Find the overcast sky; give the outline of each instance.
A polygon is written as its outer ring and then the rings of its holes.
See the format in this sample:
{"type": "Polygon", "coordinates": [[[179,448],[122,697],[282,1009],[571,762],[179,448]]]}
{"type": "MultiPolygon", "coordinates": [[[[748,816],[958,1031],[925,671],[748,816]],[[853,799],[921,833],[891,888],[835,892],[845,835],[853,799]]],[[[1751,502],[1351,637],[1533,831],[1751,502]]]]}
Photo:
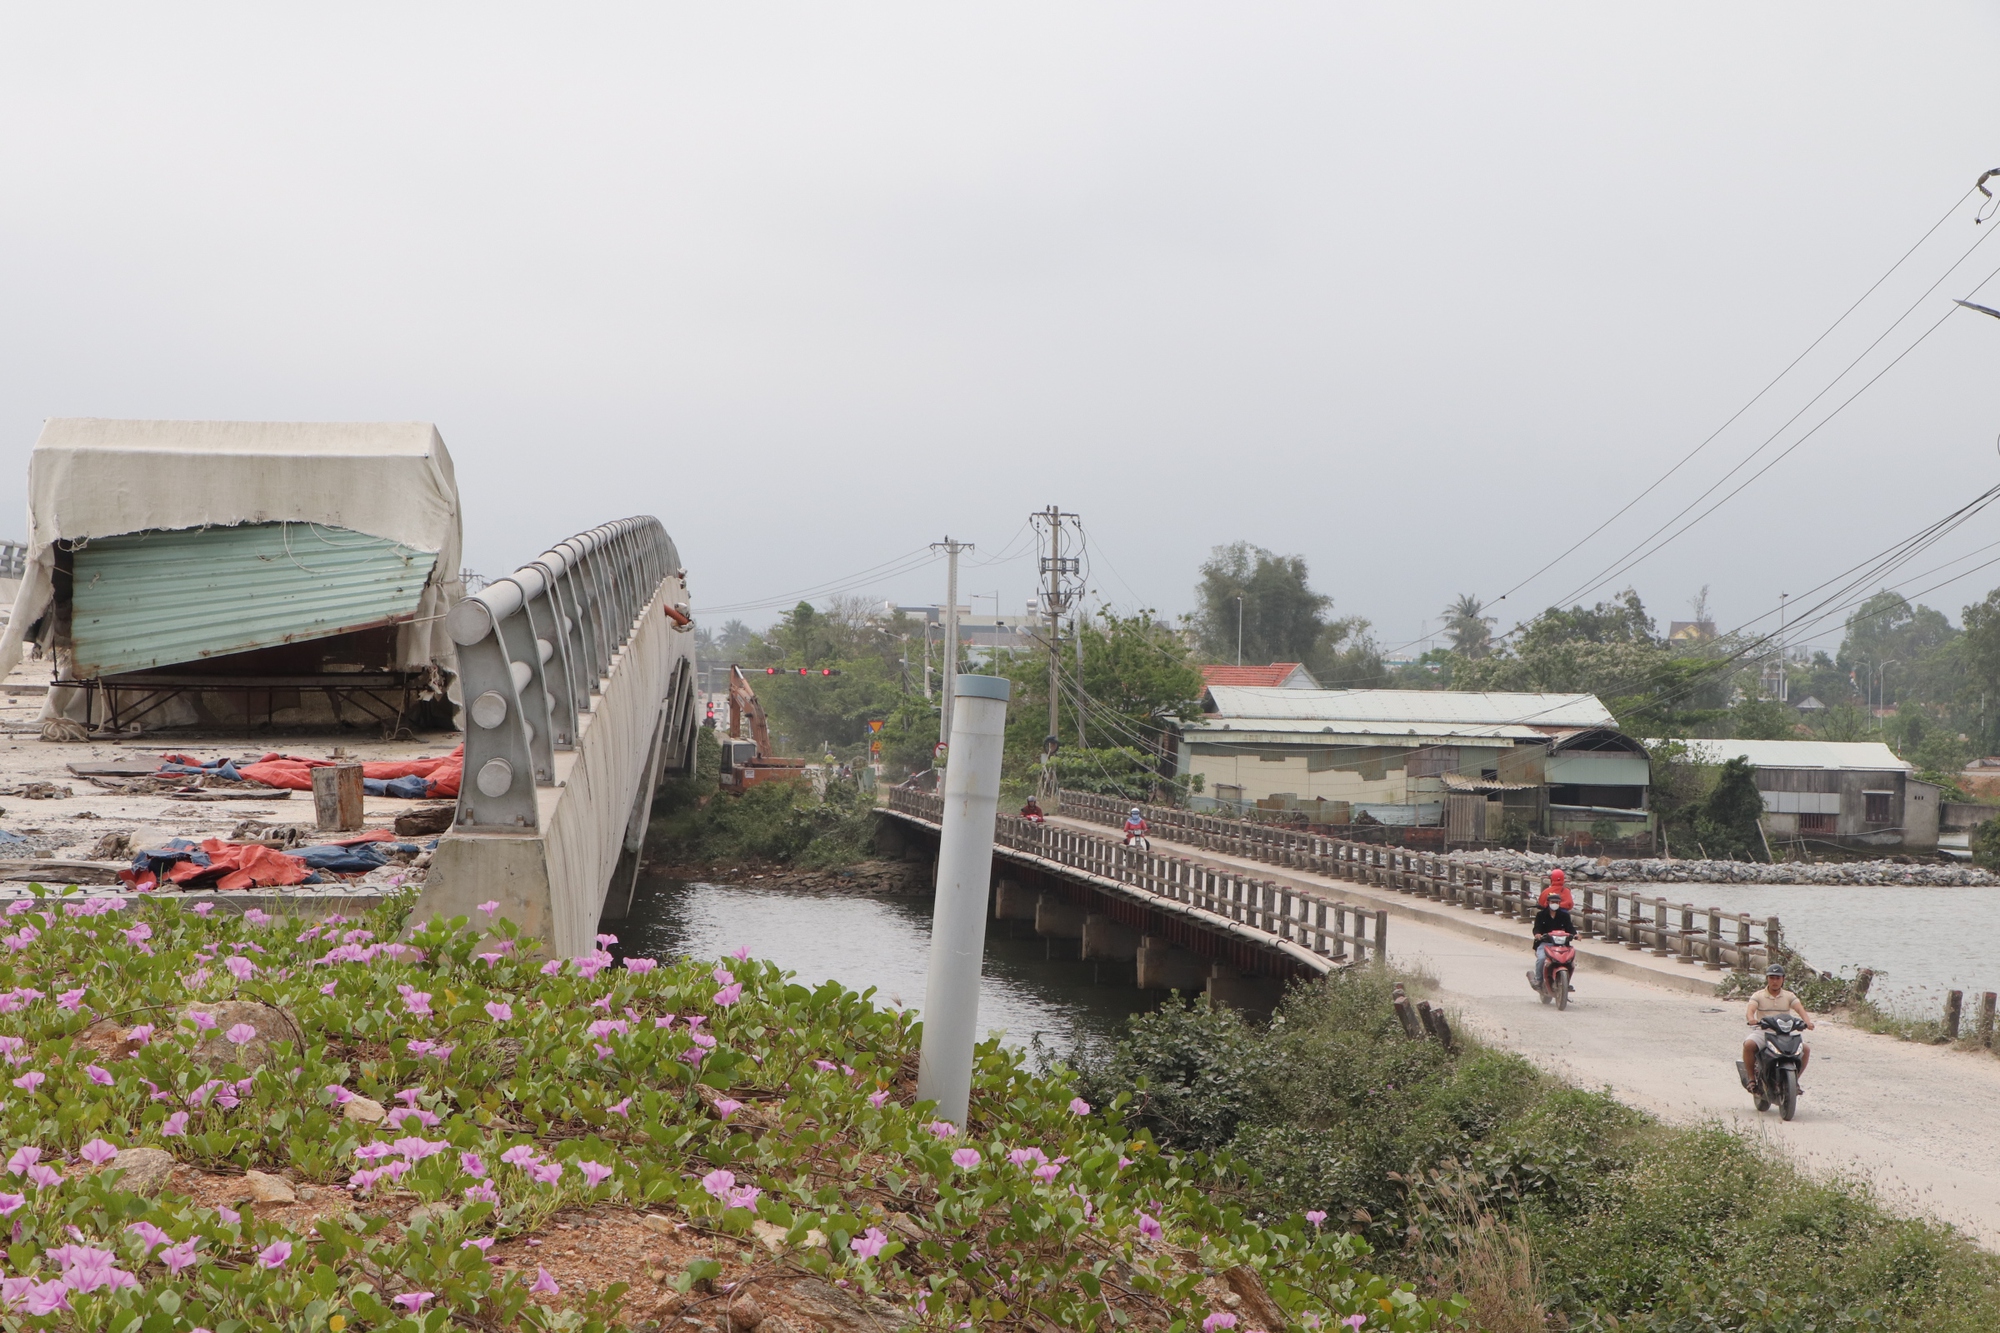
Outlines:
{"type": "MultiPolygon", "coordinates": [[[[1496,598],[1629,500],[1752,398],[2000,160],[1990,75],[2000,17],[1978,5],[1008,5],[538,7],[13,6],[0,13],[0,510],[22,512],[26,457],[44,416],[433,420],[458,464],[470,565],[494,575],[574,531],[625,513],[657,513],[679,542],[701,608],[761,602],[894,560],[948,534],[1012,555],[1027,511],[1053,502],[1083,515],[1099,597],[1181,613],[1209,548],[1241,538],[1308,559],[1316,583],[1393,647],[1423,633],[1454,594],[1496,598]]],[[[1953,509],[2000,478],[2000,322],[1963,311],[1730,505],[1626,575],[1664,623],[1705,583],[1724,624],[1750,619],[1953,509]]],[[[1971,222],[1976,196],[1772,393],[1618,524],[1505,602],[1507,621],[1575,590],[1766,440],[1987,231],[1971,222]]],[[[1977,251],[1752,467],[1791,443],[2000,266],[2000,243],[1977,251]]],[[[963,587],[1018,610],[1035,575],[1030,555],[968,569],[963,587]]],[[[857,586],[905,602],[943,600],[940,565],[857,586]]],[[[2000,582],[1999,564],[1926,596],[1952,613],[2000,582]]],[[[2000,537],[1983,517],[1908,574],[2000,537]]]]}

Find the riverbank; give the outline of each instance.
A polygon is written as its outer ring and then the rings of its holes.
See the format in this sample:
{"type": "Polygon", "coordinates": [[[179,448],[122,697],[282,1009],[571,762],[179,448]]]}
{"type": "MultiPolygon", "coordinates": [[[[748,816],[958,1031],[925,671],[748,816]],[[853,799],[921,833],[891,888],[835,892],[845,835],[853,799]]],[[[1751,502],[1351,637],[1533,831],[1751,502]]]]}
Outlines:
{"type": "Polygon", "coordinates": [[[918,1029],[908,1013],[876,1007],[841,985],[794,986],[779,967],[741,955],[675,963],[603,953],[543,967],[505,920],[435,925],[399,941],[407,903],[307,928],[259,913],[204,913],[174,900],[94,900],[20,914],[0,965],[0,1042],[18,1091],[0,1106],[16,1195],[0,1194],[15,1229],[0,1296],[23,1327],[261,1327],[295,1315],[307,1327],[642,1328],[683,1321],[770,1333],[1014,1322],[1041,1327],[1329,1326],[1346,1317],[1405,1333],[1441,1327],[1448,1311],[1357,1268],[1364,1246],[1291,1214],[1252,1220],[1203,1191],[1198,1167],[1124,1124],[1123,1111],[1078,1103],[1065,1077],[1035,1074],[994,1042],[981,1047],[969,1123],[943,1126],[913,1097],[918,1029]]]}
{"type": "Polygon", "coordinates": [[[804,868],[781,862],[752,859],[728,861],[648,862],[647,873],[677,880],[748,886],[811,893],[831,893],[881,897],[914,897],[928,899],[934,890],[930,863],[881,860],[865,860],[834,868],[804,868]]]}

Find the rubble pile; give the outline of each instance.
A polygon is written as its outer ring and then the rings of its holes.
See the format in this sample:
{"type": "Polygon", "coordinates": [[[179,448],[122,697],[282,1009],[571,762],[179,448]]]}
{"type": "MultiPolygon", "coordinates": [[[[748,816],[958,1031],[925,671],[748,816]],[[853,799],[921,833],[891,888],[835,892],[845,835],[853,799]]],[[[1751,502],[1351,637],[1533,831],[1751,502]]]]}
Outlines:
{"type": "Polygon", "coordinates": [[[1989,886],[2000,884],[2000,876],[1969,865],[1911,863],[1887,860],[1834,863],[1761,863],[1708,859],[1641,858],[1609,860],[1584,856],[1557,857],[1552,855],[1508,851],[1467,851],[1450,853],[1448,859],[1509,872],[1535,875],[1560,867],[1571,880],[1640,883],[1809,884],[1860,886],[1909,886],[1930,887],[1989,886]]]}

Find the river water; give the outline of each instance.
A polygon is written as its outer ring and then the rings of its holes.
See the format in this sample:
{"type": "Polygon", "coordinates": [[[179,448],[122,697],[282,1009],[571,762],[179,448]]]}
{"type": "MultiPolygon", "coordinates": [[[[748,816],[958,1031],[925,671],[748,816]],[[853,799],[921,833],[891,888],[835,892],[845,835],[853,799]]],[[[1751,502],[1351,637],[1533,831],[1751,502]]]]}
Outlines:
{"type": "Polygon", "coordinates": [[[1631,886],[1643,893],[1764,917],[1779,916],[1788,944],[1818,968],[1848,974],[1867,966],[1878,974],[1870,997],[1887,1008],[1920,1017],[1940,1013],[1945,990],[1960,989],[1970,994],[2000,987],[2000,887],[1933,887],[1911,888],[1822,885],[1659,884],[1631,886]]]}
{"type": "MultiPolygon", "coordinates": [[[[885,898],[699,882],[642,874],[630,915],[612,926],[624,951],[644,956],[718,958],[746,945],[755,957],[776,962],[809,986],[833,979],[855,991],[876,990],[876,1004],[922,1010],[931,916],[929,898],[885,898]]],[[[1036,1036],[1057,1054],[1065,1054],[1079,1041],[1096,1048],[1121,1036],[1128,1016],[1155,1008],[1159,997],[1131,986],[1128,967],[1119,969],[1124,984],[1099,984],[1097,965],[1068,957],[1050,958],[1047,943],[1031,934],[1014,934],[1027,923],[989,921],[980,996],[980,1031],[1000,1033],[1007,1044],[1027,1048],[1036,1036]]],[[[1056,947],[1074,952],[1074,944],[1058,942],[1056,947]]]]}

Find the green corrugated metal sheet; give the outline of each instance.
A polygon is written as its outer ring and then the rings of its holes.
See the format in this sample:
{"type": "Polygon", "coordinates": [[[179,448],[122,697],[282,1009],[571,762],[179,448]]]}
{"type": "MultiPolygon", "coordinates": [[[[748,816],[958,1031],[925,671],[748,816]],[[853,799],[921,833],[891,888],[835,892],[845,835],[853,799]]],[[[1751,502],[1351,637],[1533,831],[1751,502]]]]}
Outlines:
{"type": "Polygon", "coordinates": [[[75,675],[83,677],[166,666],[288,642],[319,638],[387,622],[414,612],[436,556],[345,529],[305,523],[278,523],[141,533],[93,540],[75,549],[71,624],[75,675]]]}

